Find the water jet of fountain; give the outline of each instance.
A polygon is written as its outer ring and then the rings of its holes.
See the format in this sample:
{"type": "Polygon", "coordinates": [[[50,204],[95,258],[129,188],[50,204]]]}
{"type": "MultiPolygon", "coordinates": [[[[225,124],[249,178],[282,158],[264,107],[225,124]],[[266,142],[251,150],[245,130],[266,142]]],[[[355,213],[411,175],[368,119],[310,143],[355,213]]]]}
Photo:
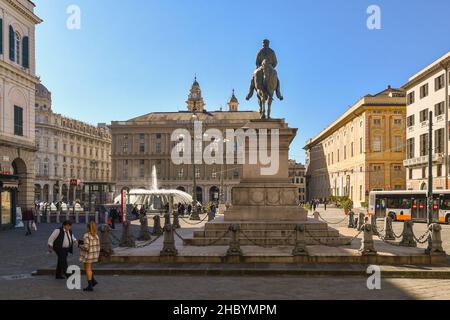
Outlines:
{"type": "Polygon", "coordinates": [[[158,189],[157,172],[156,167],[154,164],[152,168],[151,181],[151,190],[158,190],[158,189]]]}

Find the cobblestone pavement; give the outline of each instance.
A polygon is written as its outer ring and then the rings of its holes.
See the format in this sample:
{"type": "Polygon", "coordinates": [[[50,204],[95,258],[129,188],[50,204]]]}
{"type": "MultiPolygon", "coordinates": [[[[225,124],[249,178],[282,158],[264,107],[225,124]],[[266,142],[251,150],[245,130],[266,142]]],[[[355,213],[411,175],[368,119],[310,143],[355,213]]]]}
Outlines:
{"type": "MultiPolygon", "coordinates": [[[[64,280],[56,280],[50,276],[31,277],[30,273],[38,268],[55,267],[57,257],[53,254],[47,254],[46,243],[48,236],[59,225],[51,224],[41,224],[38,231],[30,237],[25,237],[23,229],[0,231],[0,299],[189,299],[236,299],[240,300],[269,299],[383,299],[450,299],[450,280],[390,279],[382,279],[382,289],[373,291],[366,289],[366,278],[360,277],[333,278],[329,277],[307,277],[281,276],[273,277],[163,276],[98,276],[99,284],[95,293],[85,293],[81,291],[71,291],[67,289],[64,280]]],[[[333,221],[343,219],[343,213],[335,208],[325,212],[321,209],[323,218],[333,221]]],[[[450,226],[443,226],[443,236],[445,249],[450,253],[450,226]]],[[[81,237],[85,229],[85,225],[74,225],[73,229],[76,236],[81,237]]],[[[78,251],[69,259],[69,264],[78,264],[78,251]]],[[[417,232],[425,231],[425,225],[416,224],[417,232]]],[[[395,222],[396,232],[400,233],[402,225],[395,222]]],[[[114,233],[119,238],[121,233],[120,224],[114,233]]],[[[138,234],[138,226],[134,226],[133,234],[138,234]]],[[[342,222],[341,227],[346,225],[342,222]]]]}
{"type": "Polygon", "coordinates": [[[134,300],[138,299],[191,300],[201,300],[205,299],[220,300],[224,299],[245,300],[271,299],[276,300],[361,299],[368,300],[391,299],[450,299],[450,280],[431,280],[387,279],[382,282],[381,290],[368,290],[366,286],[366,278],[358,278],[294,277],[195,277],[149,276],[145,277],[121,276],[98,276],[99,285],[94,293],[87,293],[77,290],[71,291],[66,288],[64,280],[57,280],[46,276],[29,278],[18,280],[6,280],[0,277],[0,299],[39,299],[48,300],[53,299],[74,300],[93,299],[113,299],[134,300]]]}

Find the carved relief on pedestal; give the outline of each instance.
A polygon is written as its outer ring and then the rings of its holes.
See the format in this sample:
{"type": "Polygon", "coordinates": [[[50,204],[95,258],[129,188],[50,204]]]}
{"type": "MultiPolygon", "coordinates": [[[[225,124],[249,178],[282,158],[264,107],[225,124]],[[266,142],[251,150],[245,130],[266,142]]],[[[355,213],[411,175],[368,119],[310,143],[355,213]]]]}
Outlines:
{"type": "Polygon", "coordinates": [[[249,204],[252,205],[264,205],[265,203],[265,192],[264,188],[252,188],[250,192],[250,199],[249,204]]]}
{"type": "Polygon", "coordinates": [[[243,205],[247,204],[249,196],[249,189],[245,188],[242,188],[236,187],[232,189],[232,204],[235,205],[243,205]]]}
{"type": "Polygon", "coordinates": [[[267,195],[266,193],[267,205],[272,206],[280,205],[280,197],[281,189],[277,188],[268,188],[267,190],[266,188],[267,195]]]}
{"type": "Polygon", "coordinates": [[[294,205],[292,206],[298,205],[298,194],[296,190],[294,189],[285,189],[282,193],[281,200],[281,204],[284,205],[294,205]]]}

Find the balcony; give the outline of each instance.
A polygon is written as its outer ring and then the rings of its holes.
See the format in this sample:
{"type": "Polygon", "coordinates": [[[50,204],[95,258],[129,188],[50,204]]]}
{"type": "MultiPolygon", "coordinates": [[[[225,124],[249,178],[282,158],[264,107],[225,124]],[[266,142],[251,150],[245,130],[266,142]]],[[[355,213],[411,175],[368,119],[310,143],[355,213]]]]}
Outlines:
{"type": "MultiPolygon", "coordinates": [[[[403,164],[405,167],[422,166],[428,163],[428,156],[423,156],[414,158],[410,159],[403,160],[403,164]]],[[[432,162],[436,164],[442,164],[444,159],[444,154],[442,153],[432,154],[432,162]]]]}

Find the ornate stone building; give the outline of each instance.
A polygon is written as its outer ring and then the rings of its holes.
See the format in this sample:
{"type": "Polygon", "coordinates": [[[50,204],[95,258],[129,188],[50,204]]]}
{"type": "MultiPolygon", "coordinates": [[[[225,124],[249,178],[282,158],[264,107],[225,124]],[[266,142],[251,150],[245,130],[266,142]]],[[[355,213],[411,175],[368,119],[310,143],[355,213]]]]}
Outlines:
{"type": "Polygon", "coordinates": [[[404,190],[406,184],[403,163],[406,150],[406,101],[405,92],[401,89],[389,88],[375,95],[368,95],[362,98],[335,121],[314,138],[309,140],[305,147],[307,158],[308,199],[328,199],[331,195],[338,196],[349,196],[353,201],[356,207],[360,207],[362,202],[367,202],[370,191],[379,190],[404,190]]]}
{"type": "MultiPolygon", "coordinates": [[[[187,111],[171,112],[155,112],[125,121],[115,121],[111,123],[112,143],[112,178],[115,183],[117,192],[123,189],[142,188],[151,189],[151,168],[156,167],[160,187],[178,189],[193,194],[193,184],[194,170],[193,165],[175,165],[171,159],[171,153],[177,142],[171,142],[171,136],[174,130],[182,128],[192,130],[194,117],[203,122],[203,132],[211,128],[218,129],[223,132],[227,129],[240,129],[251,119],[259,119],[260,116],[258,112],[238,110],[239,103],[233,92],[228,104],[228,111],[219,110],[210,112],[206,110],[199,83],[195,79],[190,91],[187,102],[187,111]]],[[[217,164],[207,165],[203,163],[195,166],[195,172],[197,187],[196,194],[198,200],[204,203],[211,201],[217,201],[221,193],[221,187],[223,184],[223,196],[225,202],[230,202],[231,196],[231,188],[239,183],[242,169],[242,165],[234,164],[217,164]]],[[[202,142],[202,148],[206,148],[211,142],[202,142]]],[[[209,140],[205,136],[204,140],[209,140]]]]}
{"type": "Polygon", "coordinates": [[[87,190],[83,187],[87,184],[109,182],[111,177],[111,136],[108,127],[104,124],[93,126],[80,121],[74,120],[53,112],[51,94],[43,84],[37,84],[36,89],[35,117],[36,125],[36,146],[38,150],[35,165],[36,176],[35,189],[35,199],[47,202],[55,202],[59,201],[70,202],[74,200],[87,201],[87,190]],[[79,180],[78,188],[69,184],[71,180],[79,180]]]}
{"type": "Polygon", "coordinates": [[[306,202],[307,200],[306,187],[306,168],[303,164],[299,163],[298,163],[294,160],[289,160],[289,179],[290,177],[292,183],[296,185],[298,188],[299,198],[299,202],[306,202]]]}
{"type": "Polygon", "coordinates": [[[0,195],[0,206],[1,210],[0,219],[0,228],[14,225],[15,219],[16,207],[23,209],[33,206],[33,188],[35,176],[34,165],[36,149],[35,144],[35,123],[34,119],[35,87],[38,82],[35,73],[36,66],[35,61],[35,27],[42,20],[34,14],[34,4],[28,0],[0,0],[0,195]]]}
{"type": "Polygon", "coordinates": [[[449,107],[449,86],[450,52],[445,55],[423,69],[409,79],[408,83],[403,86],[407,93],[407,148],[406,159],[403,163],[407,169],[407,188],[411,190],[426,190],[428,182],[428,134],[429,112],[433,111],[433,152],[432,156],[433,166],[433,189],[449,189],[449,172],[448,168],[449,148],[449,141],[445,137],[449,136],[448,124],[449,119],[448,115],[449,107]]]}

